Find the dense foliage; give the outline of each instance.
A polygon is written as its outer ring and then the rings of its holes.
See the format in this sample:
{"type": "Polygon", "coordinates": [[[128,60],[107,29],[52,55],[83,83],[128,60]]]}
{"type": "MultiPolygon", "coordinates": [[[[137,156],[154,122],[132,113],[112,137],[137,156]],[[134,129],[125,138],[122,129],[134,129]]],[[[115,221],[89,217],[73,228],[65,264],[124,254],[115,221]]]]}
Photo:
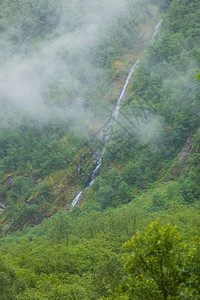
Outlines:
{"type": "Polygon", "coordinates": [[[160,227],[158,221],[148,227],[144,235],[140,233],[138,234],[125,244],[128,253],[124,258],[125,265],[128,275],[125,280],[125,284],[124,289],[127,290],[128,299],[178,299],[190,297],[194,299],[198,297],[200,292],[199,289],[199,268],[200,264],[199,257],[200,238],[195,236],[187,245],[178,232],[176,226],[172,227],[169,223],[167,225],[160,227]]]}
{"type": "MultiPolygon", "coordinates": [[[[81,89],[74,90],[72,85],[63,89],[62,84],[54,77],[44,94],[48,96],[47,107],[63,107],[67,103],[72,105],[80,94],[85,97],[84,111],[88,117],[95,107],[94,122],[78,130],[73,128],[72,116],[66,120],[61,119],[36,120],[19,109],[10,112],[11,103],[1,98],[2,112],[0,138],[0,207],[1,217],[0,238],[0,299],[38,300],[47,299],[103,299],[199,299],[200,275],[199,206],[200,183],[199,178],[200,164],[199,100],[200,90],[199,74],[200,6],[198,0],[148,1],[132,1],[128,2],[129,12],[125,18],[121,16],[114,18],[105,31],[99,32],[99,39],[88,53],[80,47],[72,55],[64,49],[58,56],[58,61],[78,66],[74,75],[81,85],[81,89]],[[80,205],[69,210],[71,202],[77,191],[87,185],[95,164],[95,158],[104,145],[94,133],[100,119],[107,119],[130,65],[141,54],[142,60],[130,84],[117,120],[110,130],[100,174],[91,187],[85,190],[80,205]],[[143,32],[152,32],[151,16],[158,5],[163,18],[159,34],[152,40],[143,32]],[[89,59],[99,72],[95,73],[90,69],[93,80],[84,73],[83,61],[89,59]],[[146,51],[142,50],[148,41],[146,51]],[[16,112],[17,119],[11,119],[16,112]]],[[[0,38],[4,45],[10,46],[7,54],[23,52],[25,56],[38,48],[42,40],[46,42],[57,36],[61,26],[63,31],[73,34],[83,26],[86,0],[82,2],[82,9],[76,11],[69,1],[34,1],[1,1],[0,38]],[[60,10],[64,11],[65,17],[61,18],[60,10]]],[[[3,65],[3,57],[0,49],[0,57],[3,65]]]]}
{"type": "MultiPolygon", "coordinates": [[[[161,32],[145,53],[143,60],[129,89],[129,95],[127,100],[124,104],[120,115],[113,129],[110,142],[107,146],[107,151],[104,157],[104,166],[102,178],[98,178],[93,187],[95,197],[99,203],[105,202],[102,207],[116,205],[120,192],[116,179],[123,184],[124,195],[130,191],[138,191],[147,187],[153,182],[160,178],[186,142],[187,148],[180,158],[183,162],[187,157],[191,147],[190,142],[199,125],[199,102],[200,86],[195,77],[199,69],[198,46],[200,33],[199,18],[199,6],[198,1],[180,2],[175,0],[170,7],[163,23],[161,32]],[[120,171],[117,176],[115,169],[107,170],[113,168],[113,163],[120,171]],[[182,17],[174,17],[175,13],[182,17]]],[[[198,159],[197,153],[193,170],[187,171],[180,179],[180,190],[186,203],[199,199],[199,192],[198,159]],[[188,194],[183,190],[188,189],[188,194]]],[[[156,200],[162,206],[162,199],[156,200]]],[[[124,201],[129,201],[128,193],[124,201]]],[[[174,180],[176,176],[172,175],[170,180],[174,180]]]]}
{"type": "Polygon", "coordinates": [[[180,228],[181,234],[172,226],[168,224],[163,227],[156,223],[152,225],[144,232],[144,228],[156,215],[148,214],[140,207],[129,205],[128,207],[120,208],[103,213],[92,212],[88,214],[81,214],[76,211],[69,213],[60,213],[49,219],[34,228],[25,228],[23,232],[11,235],[1,239],[1,283],[2,299],[61,299],[98,299],[102,297],[110,299],[135,299],[139,298],[144,299],[152,299],[151,295],[159,297],[156,299],[167,299],[171,296],[183,297],[199,295],[199,239],[194,236],[199,232],[199,206],[190,209],[183,206],[175,206],[164,214],[160,213],[155,214],[160,217],[160,223],[164,224],[169,220],[180,228]],[[135,240],[133,238],[122,247],[122,243],[131,238],[138,230],[142,231],[136,235],[135,240]],[[163,261],[163,270],[158,264],[163,261]],[[166,288],[167,298],[163,294],[166,288]],[[164,279],[162,284],[162,275],[164,279]]]}
{"type": "MultiPolygon", "coordinates": [[[[39,1],[32,3],[26,0],[21,2],[7,0],[1,3],[1,24],[0,39],[7,51],[0,51],[1,66],[13,64],[13,74],[21,74],[19,84],[23,86],[25,76],[32,79],[35,85],[35,77],[40,81],[39,87],[42,91],[42,100],[46,105],[44,114],[44,106],[36,116],[26,106],[26,99],[13,102],[4,95],[0,95],[0,155],[0,192],[2,205],[8,208],[4,210],[3,223],[12,223],[14,228],[22,223],[33,224],[40,222],[43,217],[52,213],[52,204],[56,203],[54,207],[69,205],[77,191],[88,183],[95,162],[93,158],[100,142],[94,137],[97,126],[109,116],[118,92],[125,76],[132,63],[132,56],[123,62],[119,62],[119,56],[136,47],[140,51],[146,42],[143,36],[143,29],[139,27],[142,21],[148,33],[154,14],[154,8],[158,1],[153,4],[147,0],[145,6],[138,2],[127,1],[127,13],[111,18],[105,28],[101,26],[97,37],[89,46],[82,43],[78,44],[70,50],[68,43],[62,43],[57,49],[55,53],[50,51],[66,36],[77,35],[88,26],[85,19],[88,14],[87,0],[83,2],[80,10],[76,1],[39,1]],[[20,187],[15,191],[16,182],[20,182],[20,187]],[[29,64],[35,71],[29,72],[29,64]],[[21,101],[25,108],[17,105],[21,101]],[[14,66],[18,61],[23,64],[14,66]],[[44,62],[47,55],[47,64],[50,68],[44,62]]],[[[121,202],[119,198],[125,190],[129,201],[132,197],[124,181],[120,187],[117,203],[121,202]]],[[[149,40],[149,33],[144,36],[149,40]]],[[[90,9],[96,9],[95,4],[90,9]]],[[[25,84],[31,84],[28,79],[25,84]]],[[[127,202],[124,195],[124,202],[127,202]]]]}

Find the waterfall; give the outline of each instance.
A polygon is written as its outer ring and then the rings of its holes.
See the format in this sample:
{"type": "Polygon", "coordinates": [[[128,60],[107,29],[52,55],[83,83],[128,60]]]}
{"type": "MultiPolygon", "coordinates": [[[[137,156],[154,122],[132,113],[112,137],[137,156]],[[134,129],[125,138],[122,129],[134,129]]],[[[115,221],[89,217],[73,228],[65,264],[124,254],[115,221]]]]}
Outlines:
{"type": "Polygon", "coordinates": [[[85,189],[89,188],[94,182],[94,180],[98,174],[100,170],[101,162],[101,158],[97,161],[96,166],[92,173],[91,179],[89,183],[85,189]]]}
{"type": "MultiPolygon", "coordinates": [[[[115,120],[117,119],[119,111],[121,104],[121,102],[125,96],[126,90],[129,84],[133,74],[140,63],[142,59],[143,58],[139,58],[135,63],[130,70],[128,75],[121,92],[116,105],[109,120],[102,130],[103,130],[104,134],[104,140],[105,144],[107,142],[106,135],[107,132],[110,127],[115,120]]],[[[91,178],[89,184],[85,187],[83,191],[81,191],[80,191],[74,199],[72,203],[72,207],[79,204],[80,197],[81,198],[82,198],[84,190],[88,188],[94,183],[94,179],[98,176],[100,170],[101,164],[101,158],[105,151],[105,147],[100,154],[94,169],[92,172],[91,178]]],[[[156,36],[162,23],[163,19],[160,19],[154,30],[152,37],[153,38],[156,36]]]]}
{"type": "Polygon", "coordinates": [[[79,192],[78,194],[74,199],[71,205],[72,205],[73,208],[76,204],[77,206],[79,202],[79,200],[82,196],[83,195],[83,191],[79,192]]]}
{"type": "Polygon", "coordinates": [[[127,78],[125,83],[124,85],[116,106],[112,113],[111,122],[112,120],[111,125],[112,123],[116,118],[117,120],[117,118],[119,111],[122,99],[124,98],[126,90],[133,74],[136,68],[137,68],[141,61],[141,58],[139,58],[133,66],[130,71],[127,78]]]}
{"type": "Polygon", "coordinates": [[[157,34],[158,32],[160,27],[163,20],[164,19],[160,19],[157,25],[156,26],[152,36],[153,39],[157,34]]]}

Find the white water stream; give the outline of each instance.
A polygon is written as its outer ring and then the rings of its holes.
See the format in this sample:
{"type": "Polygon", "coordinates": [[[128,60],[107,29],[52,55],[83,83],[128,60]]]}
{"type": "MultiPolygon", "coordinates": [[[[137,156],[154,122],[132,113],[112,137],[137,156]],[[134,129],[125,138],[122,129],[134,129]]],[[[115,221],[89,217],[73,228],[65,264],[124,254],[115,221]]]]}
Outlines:
{"type": "Polygon", "coordinates": [[[122,90],[122,91],[119,98],[117,102],[117,104],[114,110],[113,111],[111,121],[111,125],[112,123],[115,119],[117,119],[119,111],[121,104],[121,102],[125,95],[126,91],[126,90],[134,72],[140,63],[141,62],[141,58],[139,58],[133,66],[130,71],[127,78],[122,90]]]}
{"type": "MultiPolygon", "coordinates": [[[[116,105],[112,113],[111,117],[109,121],[104,128],[104,134],[106,137],[106,133],[112,124],[117,118],[119,113],[120,105],[121,107],[121,102],[123,99],[126,93],[126,90],[129,84],[133,74],[140,63],[142,59],[143,58],[139,58],[130,70],[122,90],[119,97],[116,105]]],[[[105,147],[100,154],[94,169],[92,173],[91,178],[89,184],[85,187],[83,191],[82,191],[80,191],[74,199],[71,205],[73,207],[79,204],[79,201],[82,196],[83,196],[83,192],[84,190],[88,188],[94,183],[94,179],[98,176],[100,170],[101,164],[101,158],[105,151],[105,147]]],[[[162,23],[163,19],[160,19],[154,30],[152,37],[153,38],[156,36],[162,23]]],[[[107,141],[105,137],[105,139],[105,144],[107,141]]]]}
{"type": "Polygon", "coordinates": [[[164,19],[160,19],[156,27],[155,28],[154,32],[153,33],[152,38],[154,38],[157,34],[161,25],[161,24],[163,20],[164,19]]]}

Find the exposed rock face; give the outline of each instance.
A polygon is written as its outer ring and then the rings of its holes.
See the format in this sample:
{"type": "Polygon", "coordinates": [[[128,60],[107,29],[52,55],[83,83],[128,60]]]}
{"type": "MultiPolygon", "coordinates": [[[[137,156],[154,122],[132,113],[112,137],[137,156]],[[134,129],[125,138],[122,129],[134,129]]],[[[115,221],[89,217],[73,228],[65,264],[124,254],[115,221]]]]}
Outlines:
{"type": "MultiPolygon", "coordinates": [[[[181,169],[183,169],[186,163],[186,161],[189,155],[191,154],[193,145],[193,135],[191,135],[187,140],[183,147],[178,156],[178,158],[175,163],[171,168],[170,172],[169,173],[172,177],[176,177],[175,178],[179,176],[181,169]]],[[[164,178],[163,181],[166,182],[170,180],[170,176],[168,176],[164,178]]]]}
{"type": "Polygon", "coordinates": [[[0,214],[4,211],[5,207],[5,205],[0,202],[0,214]]]}
{"type": "Polygon", "coordinates": [[[5,199],[1,198],[0,199],[0,214],[3,213],[4,210],[8,204],[7,204],[5,199]]]}
{"type": "Polygon", "coordinates": [[[190,136],[187,140],[183,148],[178,156],[179,161],[183,161],[182,162],[186,161],[186,160],[190,153],[192,148],[193,142],[192,144],[192,140],[193,136],[190,136]]]}
{"type": "Polygon", "coordinates": [[[13,180],[13,176],[9,176],[6,181],[6,184],[9,190],[11,188],[13,180]]]}

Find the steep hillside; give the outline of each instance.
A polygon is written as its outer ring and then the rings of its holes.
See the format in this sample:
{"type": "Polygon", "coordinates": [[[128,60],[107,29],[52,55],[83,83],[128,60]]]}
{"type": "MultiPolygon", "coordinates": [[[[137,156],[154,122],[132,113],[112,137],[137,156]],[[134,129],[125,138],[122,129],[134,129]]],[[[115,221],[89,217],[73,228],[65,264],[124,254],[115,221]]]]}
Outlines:
{"type": "Polygon", "coordinates": [[[200,206],[199,202],[200,186],[200,151],[199,108],[200,86],[199,76],[200,64],[199,54],[200,30],[200,4],[198,0],[144,1],[111,1],[108,8],[108,1],[59,1],[37,2],[5,0],[1,2],[1,40],[8,49],[11,65],[0,50],[1,65],[9,84],[0,86],[1,123],[0,136],[0,217],[1,224],[0,241],[0,296],[1,300],[86,299],[134,300],[194,299],[199,299],[200,291],[200,238],[200,206]],[[129,70],[140,57],[141,61],[132,76],[123,99],[117,118],[110,118],[129,70]],[[101,157],[101,166],[93,184],[85,190],[91,179],[91,175],[101,157]],[[85,191],[77,206],[70,207],[75,195],[81,190],[85,191]],[[155,26],[162,17],[158,33],[152,38],[155,26]],[[28,88],[23,92],[19,83],[28,88]],[[35,95],[35,90],[43,92],[35,95]],[[53,63],[46,67],[52,58],[53,63]]]}
{"type": "MultiPolygon", "coordinates": [[[[199,12],[195,3],[187,5],[189,10],[185,11],[185,5],[181,6],[173,3],[164,18],[161,30],[152,42],[151,35],[155,27],[148,19],[143,24],[133,13],[133,18],[128,21],[122,20],[118,33],[111,26],[105,37],[99,43],[94,50],[94,59],[96,64],[104,63],[104,72],[110,72],[110,82],[103,90],[94,90],[96,97],[103,100],[103,107],[107,102],[107,114],[99,113],[105,121],[109,116],[131,65],[137,58],[142,57],[142,61],[128,88],[128,93],[117,120],[110,129],[109,138],[103,158],[100,177],[96,179],[93,187],[84,194],[84,205],[100,210],[110,206],[114,206],[131,201],[141,190],[150,188],[152,184],[163,177],[163,172],[170,166],[188,138],[196,132],[199,120],[199,85],[195,77],[198,70],[199,12]],[[126,48],[112,37],[116,34],[128,34],[126,48]],[[108,45],[103,48],[112,47],[116,50],[112,55],[106,56],[101,50],[103,40],[108,45]],[[131,30],[138,33],[134,39],[134,44],[130,44],[131,30]],[[175,9],[183,18],[172,17],[175,9]],[[143,52],[144,45],[148,40],[150,44],[147,50],[143,52]],[[130,28],[124,27],[126,22],[130,22],[130,28]]],[[[1,121],[5,123],[0,133],[1,153],[1,222],[4,226],[16,229],[26,224],[36,224],[57,211],[59,207],[70,208],[71,202],[78,191],[87,185],[96,162],[96,156],[104,143],[96,134],[98,125],[94,120],[87,125],[83,123],[85,130],[76,129],[72,131],[74,124],[73,119],[64,121],[62,116],[58,119],[41,122],[32,118],[26,114],[19,124],[11,127],[8,115],[14,112],[8,110],[1,121]]],[[[99,105],[90,93],[91,104],[87,104],[86,116],[90,117],[88,113],[95,107],[96,112],[99,105]]],[[[99,84],[104,85],[105,81],[109,79],[106,75],[99,84]]],[[[18,114],[20,119],[22,114],[19,107],[18,114]]],[[[8,17],[5,13],[4,18],[8,23],[8,17]]],[[[25,38],[22,49],[27,42],[25,38]]],[[[45,38],[50,34],[43,33],[45,38]]]]}
{"type": "MultiPolygon", "coordinates": [[[[85,199],[93,205],[95,199],[97,204],[102,208],[111,206],[115,207],[121,203],[127,203],[142,191],[150,189],[157,181],[161,181],[167,171],[173,164],[177,156],[181,152],[179,161],[187,159],[187,151],[184,155],[185,143],[191,144],[192,137],[196,134],[199,124],[199,105],[200,85],[196,78],[199,67],[198,52],[198,45],[200,29],[199,24],[199,5],[189,1],[187,10],[185,10],[185,4],[181,6],[175,0],[169,9],[163,22],[161,31],[146,51],[135,75],[129,87],[129,92],[123,104],[118,118],[112,128],[110,141],[106,146],[101,175],[96,180],[91,191],[85,199]],[[183,17],[174,19],[174,10],[183,17]],[[191,30],[194,35],[191,37],[191,30]]],[[[197,179],[192,184],[196,190],[198,183],[198,169],[194,168],[197,179]]]]}
{"type": "MultiPolygon", "coordinates": [[[[34,225],[40,222],[44,217],[48,217],[54,213],[61,207],[69,209],[72,201],[78,191],[88,184],[96,161],[96,155],[103,144],[101,139],[97,138],[96,133],[109,119],[129,69],[143,52],[146,45],[151,42],[152,36],[158,17],[158,3],[153,4],[149,1],[145,2],[145,6],[138,2],[127,1],[127,7],[115,7],[116,12],[108,16],[103,28],[99,28],[99,37],[91,35],[89,42],[93,45],[87,46],[84,40],[86,37],[85,26],[93,26],[95,21],[85,19],[90,13],[90,3],[85,3],[81,12],[78,6],[78,2],[67,3],[50,1],[45,4],[41,1],[32,5],[25,0],[21,6],[16,2],[5,1],[2,5],[2,25],[1,38],[7,47],[10,58],[5,57],[2,66],[5,74],[4,85],[0,86],[2,111],[0,136],[1,166],[0,181],[1,223],[8,228],[17,229],[26,224],[34,225]],[[74,43],[77,34],[83,41],[70,48],[69,40],[74,43]],[[70,80],[77,83],[74,87],[70,80]],[[13,33],[13,26],[17,24],[16,28],[13,33]],[[76,19],[80,21],[75,26],[76,19]],[[37,94],[34,87],[38,88],[37,94]],[[71,20],[71,14],[75,19],[71,20]],[[121,8],[120,13],[116,15],[121,8]]],[[[93,12],[97,13],[95,3],[93,12]]],[[[106,8],[103,4],[99,9],[106,8]]]]}

